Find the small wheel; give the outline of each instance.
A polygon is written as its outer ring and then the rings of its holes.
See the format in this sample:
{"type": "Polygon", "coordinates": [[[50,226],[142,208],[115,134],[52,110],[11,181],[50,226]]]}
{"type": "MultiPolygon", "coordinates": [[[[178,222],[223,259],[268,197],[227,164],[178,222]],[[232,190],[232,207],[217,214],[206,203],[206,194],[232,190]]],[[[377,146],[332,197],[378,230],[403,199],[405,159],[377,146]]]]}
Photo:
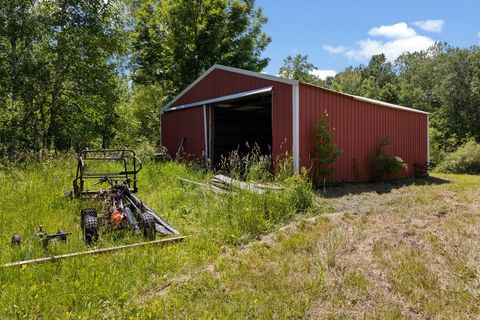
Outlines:
{"type": "Polygon", "coordinates": [[[84,215],[82,219],[82,226],[85,244],[90,245],[94,242],[98,240],[98,218],[95,216],[88,215],[84,215]]]}
{"type": "Polygon", "coordinates": [[[155,226],[155,220],[153,216],[147,212],[141,212],[139,216],[140,224],[144,237],[145,238],[149,240],[154,240],[155,238],[155,231],[156,233],[155,226]]]}

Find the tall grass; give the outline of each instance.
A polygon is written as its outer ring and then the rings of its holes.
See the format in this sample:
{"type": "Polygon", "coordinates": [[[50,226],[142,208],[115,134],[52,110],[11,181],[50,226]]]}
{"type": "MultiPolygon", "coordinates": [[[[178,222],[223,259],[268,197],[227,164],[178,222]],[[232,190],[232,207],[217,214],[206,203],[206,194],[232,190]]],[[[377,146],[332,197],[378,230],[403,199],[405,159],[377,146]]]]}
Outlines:
{"type": "Polygon", "coordinates": [[[252,146],[247,142],[245,146],[249,153],[241,153],[239,149],[231,151],[227,156],[222,156],[219,165],[219,171],[227,174],[232,177],[240,179],[257,181],[260,180],[267,180],[272,179],[273,175],[272,160],[271,153],[263,153],[259,145],[255,144],[252,146]]]}
{"type": "MultiPolygon", "coordinates": [[[[223,195],[217,195],[192,185],[180,183],[178,176],[198,181],[206,181],[212,177],[213,172],[204,170],[195,165],[174,163],[151,163],[147,161],[139,175],[139,197],[185,235],[190,236],[185,243],[162,248],[152,247],[130,250],[102,256],[90,256],[40,265],[9,269],[0,269],[0,318],[58,318],[85,319],[98,318],[114,306],[119,307],[153,287],[157,287],[171,278],[213,261],[225,247],[244,244],[288,221],[296,214],[308,211],[313,206],[311,186],[306,178],[293,174],[285,174],[275,182],[286,187],[282,192],[269,192],[259,195],[240,190],[233,190],[223,195]]],[[[79,220],[80,210],[85,207],[95,206],[101,209],[101,203],[64,199],[63,191],[71,188],[77,162],[71,156],[0,171],[0,263],[70,252],[88,250],[83,243],[79,220]],[[27,239],[37,228],[42,224],[47,231],[56,232],[59,228],[73,233],[66,244],[52,244],[46,253],[37,239],[27,239]],[[10,237],[17,230],[25,240],[22,248],[10,247],[10,237]]],[[[105,247],[142,240],[130,232],[103,233],[96,247],[105,247]]],[[[260,170],[254,178],[267,177],[274,179],[271,174],[260,170]]],[[[253,174],[245,177],[252,178],[253,174]]]]}

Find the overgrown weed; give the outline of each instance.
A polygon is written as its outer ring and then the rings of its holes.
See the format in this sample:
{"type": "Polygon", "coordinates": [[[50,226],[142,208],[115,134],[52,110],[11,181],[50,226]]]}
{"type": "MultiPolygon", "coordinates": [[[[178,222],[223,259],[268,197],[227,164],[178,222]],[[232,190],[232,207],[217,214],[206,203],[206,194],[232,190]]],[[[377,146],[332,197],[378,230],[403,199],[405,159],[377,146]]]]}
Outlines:
{"type": "MultiPolygon", "coordinates": [[[[157,287],[170,278],[180,274],[185,274],[216,259],[225,247],[242,245],[276,229],[280,225],[287,222],[297,214],[308,212],[313,204],[311,186],[306,177],[294,174],[287,175],[274,181],[285,188],[281,191],[269,191],[261,195],[242,190],[232,190],[224,195],[217,195],[196,186],[181,183],[177,178],[182,177],[197,181],[207,181],[215,174],[193,163],[155,163],[146,159],[139,175],[139,197],[185,235],[189,236],[185,243],[161,248],[150,247],[120,252],[110,255],[86,257],[15,269],[0,269],[0,314],[6,318],[54,318],[58,317],[97,318],[111,308],[121,308],[132,296],[139,295],[150,287],[157,287]]],[[[101,209],[100,203],[65,199],[62,191],[71,189],[76,167],[76,159],[70,155],[62,158],[52,158],[45,162],[32,163],[0,170],[2,181],[0,185],[0,263],[64,253],[87,250],[82,240],[78,217],[81,208],[95,206],[101,209]],[[52,244],[47,253],[42,249],[41,244],[34,240],[26,241],[22,248],[9,247],[10,238],[15,230],[26,240],[41,225],[48,231],[53,233],[60,229],[73,233],[66,244],[52,244]]],[[[249,157],[249,167],[245,179],[268,182],[275,180],[270,170],[265,165],[263,158],[249,157]]],[[[143,240],[128,232],[120,234],[103,234],[95,247],[104,247],[143,240]]]]}

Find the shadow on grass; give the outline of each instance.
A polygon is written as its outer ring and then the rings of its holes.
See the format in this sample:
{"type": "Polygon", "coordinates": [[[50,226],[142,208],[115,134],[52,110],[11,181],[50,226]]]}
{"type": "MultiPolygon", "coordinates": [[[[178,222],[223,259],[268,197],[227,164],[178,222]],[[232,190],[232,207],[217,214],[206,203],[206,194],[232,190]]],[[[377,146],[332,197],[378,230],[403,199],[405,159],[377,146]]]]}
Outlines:
{"type": "Polygon", "coordinates": [[[347,195],[358,195],[358,194],[375,192],[379,194],[384,194],[389,193],[393,190],[408,186],[422,186],[439,185],[449,183],[451,181],[433,177],[427,177],[423,178],[415,178],[394,180],[383,182],[373,182],[351,183],[340,183],[332,184],[326,187],[326,192],[324,192],[322,188],[318,188],[314,191],[326,198],[335,198],[347,195]]]}

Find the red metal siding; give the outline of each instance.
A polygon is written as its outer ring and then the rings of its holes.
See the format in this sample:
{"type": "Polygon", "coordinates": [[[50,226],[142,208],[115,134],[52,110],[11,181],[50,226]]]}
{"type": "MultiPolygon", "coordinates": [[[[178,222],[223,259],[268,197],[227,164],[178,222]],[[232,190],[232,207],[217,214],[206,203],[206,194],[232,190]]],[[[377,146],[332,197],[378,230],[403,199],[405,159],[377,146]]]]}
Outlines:
{"type": "Polygon", "coordinates": [[[427,135],[428,129],[428,115],[397,109],[356,100],[351,97],[308,85],[300,84],[300,114],[299,118],[300,162],[301,166],[310,167],[314,143],[312,134],[314,126],[325,111],[329,114],[329,125],[334,131],[333,142],[344,151],[335,164],[336,172],[328,179],[334,181],[351,181],[356,180],[353,167],[354,157],[359,162],[361,175],[358,180],[370,180],[372,171],[370,161],[375,149],[381,140],[388,136],[390,143],[386,150],[389,154],[401,157],[408,165],[408,171],[401,173],[398,177],[409,177],[414,176],[414,164],[426,164],[428,157],[427,135]]]}
{"type": "Polygon", "coordinates": [[[185,153],[197,157],[201,157],[204,150],[204,137],[203,108],[193,108],[163,113],[161,119],[161,126],[162,142],[163,146],[167,148],[168,152],[171,156],[174,156],[180,144],[182,137],[186,137],[183,148],[185,153]]]}
{"type": "MultiPolygon", "coordinates": [[[[272,153],[274,158],[279,157],[288,152],[290,155],[292,151],[292,86],[288,84],[283,83],[216,69],[208,75],[186,93],[171,106],[177,106],[198,101],[210,99],[260,88],[273,86],[272,101],[272,153]]],[[[180,111],[165,112],[162,118],[162,143],[171,152],[172,147],[177,148],[179,143],[180,131],[189,137],[192,135],[198,135],[198,138],[189,138],[189,150],[193,151],[200,156],[204,149],[203,130],[203,113],[202,108],[197,107],[180,111]],[[181,129],[175,128],[181,125],[181,129]],[[191,146],[194,142],[195,146],[191,146]]]]}

